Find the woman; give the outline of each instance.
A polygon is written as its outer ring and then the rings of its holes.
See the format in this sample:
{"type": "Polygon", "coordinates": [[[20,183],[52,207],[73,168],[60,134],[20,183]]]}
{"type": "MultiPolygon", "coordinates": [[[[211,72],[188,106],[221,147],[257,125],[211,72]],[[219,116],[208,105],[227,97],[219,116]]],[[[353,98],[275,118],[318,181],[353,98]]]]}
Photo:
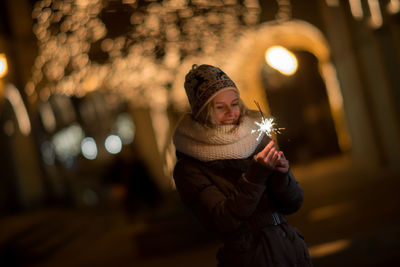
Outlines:
{"type": "Polygon", "coordinates": [[[192,111],[180,120],[174,134],[174,140],[178,160],[174,169],[174,178],[177,189],[185,205],[189,207],[204,226],[211,231],[218,231],[225,245],[217,252],[218,266],[312,266],[308,251],[301,234],[293,227],[289,225],[284,215],[296,212],[301,206],[303,199],[303,193],[289,169],[289,164],[282,151],[278,151],[274,143],[268,136],[259,139],[250,132],[256,127],[254,122],[261,120],[259,112],[248,110],[240,99],[239,92],[233,81],[219,68],[208,65],[194,65],[185,78],[185,88],[192,111]]]}

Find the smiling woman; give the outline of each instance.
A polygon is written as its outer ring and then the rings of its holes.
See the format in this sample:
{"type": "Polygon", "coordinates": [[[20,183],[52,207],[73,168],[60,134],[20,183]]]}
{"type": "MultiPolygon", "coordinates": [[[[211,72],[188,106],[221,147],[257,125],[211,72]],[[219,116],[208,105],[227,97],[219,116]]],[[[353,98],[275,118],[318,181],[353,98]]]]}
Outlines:
{"type": "Polygon", "coordinates": [[[278,151],[270,137],[262,132],[262,139],[252,134],[252,129],[261,116],[260,111],[248,110],[240,100],[239,91],[234,82],[219,68],[209,65],[194,65],[186,76],[184,85],[192,110],[191,114],[185,114],[178,124],[173,137],[178,160],[175,166],[173,176],[175,184],[183,202],[196,216],[206,229],[218,232],[224,244],[217,253],[218,266],[240,267],[245,266],[312,266],[305,243],[299,232],[289,225],[284,215],[296,212],[302,204],[303,192],[289,169],[289,163],[282,151],[278,151]]]}

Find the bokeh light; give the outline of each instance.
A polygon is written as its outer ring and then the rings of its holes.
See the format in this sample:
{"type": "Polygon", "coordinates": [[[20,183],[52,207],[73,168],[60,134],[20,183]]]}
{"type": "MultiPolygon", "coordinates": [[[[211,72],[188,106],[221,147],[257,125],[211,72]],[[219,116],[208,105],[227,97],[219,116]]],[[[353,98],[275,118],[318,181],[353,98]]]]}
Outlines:
{"type": "Polygon", "coordinates": [[[8,71],[8,67],[6,58],[5,54],[0,54],[0,78],[4,77],[7,73],[8,71]]]}
{"type": "Polygon", "coordinates": [[[95,140],[91,137],[87,137],[83,139],[81,143],[81,147],[82,155],[86,158],[92,160],[96,159],[98,152],[97,146],[95,140]]]}
{"type": "Polygon", "coordinates": [[[122,143],[125,145],[132,143],[133,140],[135,135],[135,126],[132,119],[129,114],[125,113],[122,113],[117,117],[116,126],[118,136],[120,136],[122,143]]]}
{"type": "Polygon", "coordinates": [[[5,96],[8,100],[12,107],[18,122],[19,128],[22,134],[26,136],[30,135],[31,129],[31,125],[29,117],[27,108],[23,100],[19,90],[12,84],[10,83],[5,86],[4,93],[5,96]]]}
{"type": "Polygon", "coordinates": [[[395,14],[400,12],[400,1],[398,0],[390,0],[388,4],[387,5],[387,9],[390,14],[395,14]]]}
{"type": "Polygon", "coordinates": [[[285,75],[292,75],[296,72],[297,68],[298,65],[297,60],[294,54],[285,48],[281,46],[272,46],[266,51],[265,58],[267,63],[273,68],[277,70],[281,73],[285,75]]]}
{"type": "Polygon", "coordinates": [[[110,135],[106,138],[105,143],[105,147],[108,152],[112,154],[118,154],[122,149],[122,143],[121,138],[117,135],[110,135]]]}
{"type": "Polygon", "coordinates": [[[32,78],[27,84],[25,90],[30,99],[40,95],[44,101],[53,93],[81,97],[91,91],[100,90],[112,91],[113,98],[135,99],[135,106],[148,106],[157,95],[156,104],[166,108],[170,100],[168,92],[174,82],[179,69],[189,60],[190,64],[210,58],[214,61],[209,63],[217,64],[229,58],[224,54],[246,28],[257,23],[260,11],[258,0],[234,1],[236,0],[194,1],[171,0],[165,1],[141,1],[125,0],[120,2],[108,0],[72,0],[68,1],[56,0],[36,1],[32,14],[35,21],[33,31],[38,41],[38,54],[32,70],[32,78]],[[113,24],[113,15],[127,18],[117,26],[113,24]]]}
{"type": "Polygon", "coordinates": [[[52,140],[57,157],[62,161],[67,161],[71,158],[78,155],[81,150],[81,142],[84,137],[84,132],[79,124],[74,123],[70,126],[57,132],[53,137],[52,140]]]}

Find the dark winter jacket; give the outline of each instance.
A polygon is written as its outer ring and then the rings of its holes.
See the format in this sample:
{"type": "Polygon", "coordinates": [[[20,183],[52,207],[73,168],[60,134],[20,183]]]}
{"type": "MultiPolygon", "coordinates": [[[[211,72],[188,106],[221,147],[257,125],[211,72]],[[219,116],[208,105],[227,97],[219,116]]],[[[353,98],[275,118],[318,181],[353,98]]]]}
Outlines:
{"type": "MultiPolygon", "coordinates": [[[[174,171],[174,178],[177,189],[184,204],[192,210],[203,226],[212,231],[218,231],[221,235],[224,245],[218,252],[217,256],[220,267],[249,266],[253,267],[262,266],[311,266],[311,262],[307,248],[301,235],[295,228],[289,225],[284,215],[296,212],[301,206],[303,199],[303,192],[290,171],[286,174],[279,173],[254,161],[253,155],[246,159],[219,160],[207,162],[203,162],[188,156],[177,151],[177,161],[174,171]]],[[[255,151],[254,155],[262,149],[269,140],[264,140],[255,151]]]]}

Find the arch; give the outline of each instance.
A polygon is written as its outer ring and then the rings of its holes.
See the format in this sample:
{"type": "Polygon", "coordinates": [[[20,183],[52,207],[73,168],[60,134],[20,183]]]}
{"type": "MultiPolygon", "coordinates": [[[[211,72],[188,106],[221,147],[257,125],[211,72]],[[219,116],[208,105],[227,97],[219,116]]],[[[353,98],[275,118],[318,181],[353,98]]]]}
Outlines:
{"type": "Polygon", "coordinates": [[[298,20],[293,20],[281,23],[273,22],[269,22],[261,24],[254,30],[245,33],[240,39],[237,46],[233,52],[234,63],[225,67],[240,87],[241,95],[246,104],[251,108],[256,108],[254,102],[255,98],[260,104],[263,110],[269,113],[270,111],[266,95],[259,72],[259,68],[263,62],[265,51],[270,47],[276,45],[280,45],[292,50],[302,50],[312,53],[318,59],[318,63],[320,74],[325,83],[332,116],[340,147],[342,151],[347,151],[351,148],[351,143],[344,114],[343,103],[343,99],[335,68],[331,62],[330,55],[330,49],[326,40],[321,31],[314,26],[304,21],[298,20]]]}

